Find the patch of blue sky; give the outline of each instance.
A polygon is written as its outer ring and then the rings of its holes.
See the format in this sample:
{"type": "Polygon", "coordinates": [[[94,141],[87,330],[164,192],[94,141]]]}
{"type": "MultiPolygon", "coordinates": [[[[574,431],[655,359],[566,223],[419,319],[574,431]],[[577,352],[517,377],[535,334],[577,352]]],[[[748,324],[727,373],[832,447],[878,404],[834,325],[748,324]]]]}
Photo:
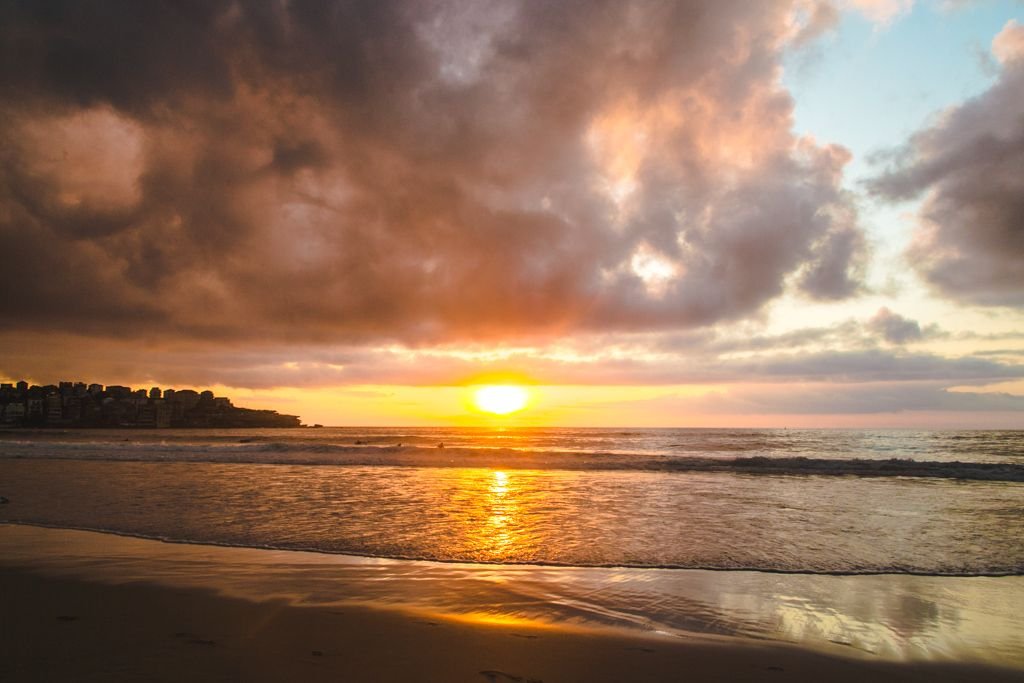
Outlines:
{"type": "Polygon", "coordinates": [[[918,3],[911,13],[878,26],[855,12],[845,12],[838,27],[809,46],[787,55],[783,81],[795,99],[795,132],[812,135],[821,142],[839,143],[855,154],[847,170],[847,178],[856,184],[876,171],[870,163],[871,153],[899,146],[939,112],[984,91],[996,78],[998,68],[990,53],[991,41],[1011,17],[1024,21],[1024,4],[1010,0],[971,2],[951,8],[939,1],[918,3]]]}
{"type": "MultiPolygon", "coordinates": [[[[870,306],[893,301],[927,318],[948,313],[949,302],[934,301],[903,259],[903,252],[912,237],[916,222],[914,216],[921,199],[899,205],[872,199],[864,190],[863,182],[884,168],[871,158],[877,153],[897,148],[943,111],[985,91],[998,78],[998,66],[991,55],[991,41],[1011,18],[1024,22],[1024,3],[1010,0],[985,0],[952,5],[938,1],[917,3],[912,12],[879,26],[855,11],[845,12],[838,27],[812,44],[788,54],[784,66],[783,82],[795,100],[794,129],[797,134],[813,136],[819,143],[837,143],[849,149],[854,156],[846,169],[846,187],[861,194],[861,224],[866,230],[874,252],[868,282],[872,295],[828,311],[835,319],[855,311],[862,314],[870,306]]],[[[780,307],[795,309],[799,302],[783,300],[780,307]]]]}

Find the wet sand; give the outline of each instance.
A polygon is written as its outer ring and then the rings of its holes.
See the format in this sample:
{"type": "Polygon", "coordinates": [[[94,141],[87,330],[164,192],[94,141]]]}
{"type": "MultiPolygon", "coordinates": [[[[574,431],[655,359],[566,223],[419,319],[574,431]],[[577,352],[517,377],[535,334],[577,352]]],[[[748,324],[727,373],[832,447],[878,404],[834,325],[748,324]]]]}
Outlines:
{"type": "Polygon", "coordinates": [[[217,567],[237,552],[280,555],[267,551],[215,548],[203,560],[203,548],[88,533],[6,526],[0,532],[0,623],[0,660],[5,681],[99,680],[364,681],[510,682],[727,680],[732,681],[979,681],[1022,681],[1024,672],[973,665],[929,662],[901,663],[880,661],[865,655],[847,657],[769,641],[711,636],[686,637],[522,619],[424,613],[384,604],[327,601],[312,605],[279,597],[233,596],[231,586],[219,586],[217,567]],[[25,553],[26,541],[37,537],[43,546],[61,538],[92,543],[95,555],[64,563],[53,551],[36,562],[25,553]],[[151,564],[183,552],[189,560],[175,568],[175,576],[160,580],[151,564]],[[179,580],[188,571],[196,575],[191,583],[179,580]],[[20,545],[4,542],[4,537],[18,537],[20,545]]]}

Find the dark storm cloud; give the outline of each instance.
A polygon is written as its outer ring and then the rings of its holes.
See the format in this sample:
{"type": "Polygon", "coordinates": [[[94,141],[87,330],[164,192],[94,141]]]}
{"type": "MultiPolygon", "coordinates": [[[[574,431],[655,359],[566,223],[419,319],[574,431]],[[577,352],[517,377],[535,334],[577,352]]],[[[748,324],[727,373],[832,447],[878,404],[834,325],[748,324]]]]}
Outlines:
{"type": "Polygon", "coordinates": [[[72,107],[108,103],[125,111],[144,112],[168,99],[189,96],[229,98],[233,87],[230,69],[229,46],[222,41],[214,24],[231,4],[228,0],[81,3],[73,0],[18,0],[0,3],[0,55],[0,91],[7,102],[28,97],[39,98],[54,106],[72,107]]]}
{"type": "Polygon", "coordinates": [[[471,2],[0,2],[0,247],[10,267],[0,275],[0,315],[8,329],[64,329],[122,336],[305,342],[387,340],[415,343],[599,330],[639,330],[694,326],[747,316],[781,293],[791,274],[810,297],[838,298],[855,292],[864,248],[850,201],[838,188],[847,153],[791,136],[792,102],[778,82],[781,50],[793,31],[785,3],[471,2]]]}
{"type": "Polygon", "coordinates": [[[893,199],[911,199],[926,192],[915,239],[908,251],[909,260],[930,285],[947,297],[985,305],[1024,306],[1024,27],[1010,21],[993,45],[1003,67],[998,80],[989,90],[962,105],[944,113],[935,125],[916,134],[894,168],[874,180],[874,191],[893,199]]]}

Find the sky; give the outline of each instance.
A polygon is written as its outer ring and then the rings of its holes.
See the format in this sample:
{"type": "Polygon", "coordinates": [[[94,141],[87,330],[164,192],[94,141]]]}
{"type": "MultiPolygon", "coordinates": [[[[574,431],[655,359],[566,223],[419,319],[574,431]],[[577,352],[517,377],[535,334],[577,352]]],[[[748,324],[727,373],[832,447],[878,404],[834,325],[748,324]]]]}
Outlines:
{"type": "Polygon", "coordinates": [[[472,425],[1024,428],[1024,4],[1015,1],[809,0],[710,2],[467,0],[116,2],[0,2],[0,378],[45,384],[66,380],[145,386],[210,388],[246,407],[272,408],[327,425],[472,425]],[[508,383],[529,388],[528,408],[507,416],[485,416],[472,405],[474,387],[508,383]]]}

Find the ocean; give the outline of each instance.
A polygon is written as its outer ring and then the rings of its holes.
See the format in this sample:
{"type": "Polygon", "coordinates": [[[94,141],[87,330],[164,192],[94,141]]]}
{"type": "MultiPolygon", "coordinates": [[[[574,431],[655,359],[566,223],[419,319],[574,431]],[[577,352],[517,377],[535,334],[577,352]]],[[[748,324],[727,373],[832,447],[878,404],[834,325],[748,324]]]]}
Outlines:
{"type": "Polygon", "coordinates": [[[178,541],[456,562],[676,568],[846,574],[883,573],[984,576],[1024,574],[1024,431],[995,431],[608,429],[325,428],[288,430],[100,431],[7,431],[0,436],[0,493],[13,501],[0,510],[6,521],[108,531],[178,541]]]}
{"type": "MultiPolygon", "coordinates": [[[[269,549],[270,554],[217,560],[218,585],[232,585],[238,594],[318,602],[357,600],[447,614],[485,613],[487,618],[568,621],[645,629],[668,634],[706,633],[845,647],[899,659],[979,660],[1024,668],[1024,432],[860,430],[325,428],[288,430],[2,431],[0,444],[0,522],[99,531],[186,544],[191,554],[166,550],[154,566],[152,549],[109,557],[103,565],[116,581],[195,581],[199,560],[233,546],[269,549]]],[[[94,542],[74,536],[42,546],[6,528],[5,561],[97,571],[94,542]]]]}

